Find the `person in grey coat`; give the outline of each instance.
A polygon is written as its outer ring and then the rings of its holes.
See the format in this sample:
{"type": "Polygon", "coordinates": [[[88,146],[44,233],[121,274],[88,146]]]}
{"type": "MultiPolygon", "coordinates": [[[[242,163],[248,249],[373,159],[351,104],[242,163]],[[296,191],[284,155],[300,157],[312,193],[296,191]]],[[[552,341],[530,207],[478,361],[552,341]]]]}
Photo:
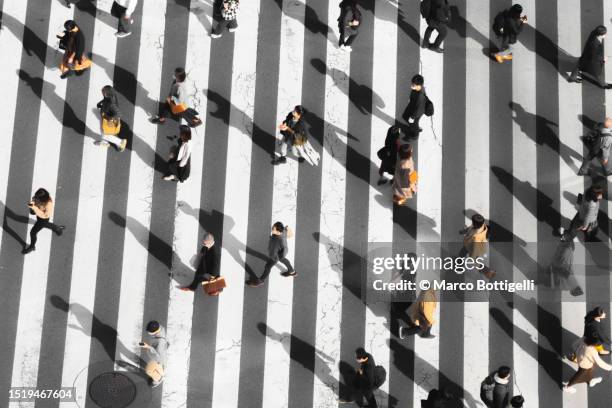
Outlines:
{"type": "Polygon", "coordinates": [[[578,231],[583,231],[585,235],[585,240],[589,241],[597,235],[598,229],[598,223],[597,219],[599,214],[600,202],[603,197],[603,189],[598,186],[592,186],[586,190],[581,199],[579,195],[579,209],[574,218],[573,218],[567,231],[561,231],[561,235],[566,239],[573,239],[576,235],[578,231]]]}
{"type": "Polygon", "coordinates": [[[268,245],[268,258],[261,276],[259,277],[255,277],[246,284],[252,287],[256,287],[262,285],[269,275],[272,268],[276,263],[280,262],[288,269],[281,274],[286,277],[295,277],[297,274],[291,263],[286,257],[288,250],[287,238],[291,238],[293,234],[289,227],[284,225],[280,222],[276,222],[272,227],[271,234],[268,245]]]}
{"type": "Polygon", "coordinates": [[[338,19],[339,31],[339,47],[350,51],[352,42],[354,41],[357,35],[361,19],[361,13],[357,6],[357,0],[343,0],[339,6],[341,9],[341,13],[338,19]]]}
{"type": "Polygon", "coordinates": [[[593,30],[587,40],[580,58],[575,68],[570,75],[569,82],[582,82],[582,77],[585,76],[594,81],[601,87],[609,90],[610,84],[605,83],[604,74],[604,65],[607,60],[604,51],[604,40],[608,31],[605,26],[600,25],[593,30]]]}
{"type": "Polygon", "coordinates": [[[511,368],[506,366],[500,366],[497,371],[489,375],[481,384],[481,400],[485,403],[488,408],[506,408],[508,405],[510,397],[510,390],[513,388],[510,380],[511,374],[511,368]]]}
{"type": "Polygon", "coordinates": [[[589,153],[585,158],[580,169],[579,170],[578,175],[587,175],[590,164],[593,159],[597,158],[603,169],[604,176],[608,176],[612,174],[607,167],[610,155],[610,151],[612,147],[612,118],[606,118],[604,122],[596,125],[593,131],[595,135],[594,139],[589,149],[589,153]]]}
{"type": "Polygon", "coordinates": [[[552,286],[556,287],[558,286],[560,290],[569,290],[572,296],[579,296],[584,293],[575,277],[573,267],[575,246],[573,241],[573,237],[569,235],[562,235],[550,265],[550,267],[552,286]]]}
{"type": "Polygon", "coordinates": [[[161,377],[158,381],[151,378],[150,385],[154,387],[160,385],[163,380],[164,373],[166,365],[166,360],[168,344],[165,329],[161,326],[159,322],[153,320],[148,323],[146,328],[147,334],[147,341],[140,342],[140,345],[144,350],[142,357],[148,367],[150,363],[156,363],[161,366],[161,377]]]}

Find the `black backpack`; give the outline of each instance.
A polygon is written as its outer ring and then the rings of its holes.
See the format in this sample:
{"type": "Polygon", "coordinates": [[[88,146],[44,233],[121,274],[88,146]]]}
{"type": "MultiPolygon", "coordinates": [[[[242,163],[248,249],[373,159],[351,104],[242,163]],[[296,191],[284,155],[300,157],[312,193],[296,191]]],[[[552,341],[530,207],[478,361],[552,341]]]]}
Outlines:
{"type": "Polygon", "coordinates": [[[374,371],[374,384],[373,384],[375,388],[378,388],[383,385],[386,380],[386,376],[387,374],[385,369],[383,366],[377,365],[379,366],[375,366],[374,371]]]}
{"type": "Polygon", "coordinates": [[[420,11],[421,15],[424,19],[428,19],[430,15],[431,11],[431,0],[422,0],[420,4],[420,11]]]}
{"type": "Polygon", "coordinates": [[[430,117],[433,116],[434,112],[434,106],[432,101],[425,95],[426,101],[425,99],[425,104],[424,113],[425,115],[430,117]]]}

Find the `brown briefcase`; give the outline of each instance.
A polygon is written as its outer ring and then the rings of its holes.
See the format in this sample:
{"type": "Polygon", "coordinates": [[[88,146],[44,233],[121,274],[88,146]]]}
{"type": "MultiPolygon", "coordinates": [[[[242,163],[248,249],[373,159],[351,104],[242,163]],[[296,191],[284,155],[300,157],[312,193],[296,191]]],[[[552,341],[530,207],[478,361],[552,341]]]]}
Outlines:
{"type": "Polygon", "coordinates": [[[206,294],[212,296],[218,296],[219,294],[226,286],[225,278],[221,276],[220,277],[211,279],[212,280],[204,281],[202,284],[203,289],[206,294]]]}

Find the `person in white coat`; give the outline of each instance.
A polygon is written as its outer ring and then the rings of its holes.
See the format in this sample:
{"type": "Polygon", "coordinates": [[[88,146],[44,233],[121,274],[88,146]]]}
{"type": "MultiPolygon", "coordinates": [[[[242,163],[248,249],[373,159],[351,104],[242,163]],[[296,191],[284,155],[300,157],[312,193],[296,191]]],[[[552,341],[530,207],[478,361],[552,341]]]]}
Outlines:
{"type": "Polygon", "coordinates": [[[115,35],[120,38],[128,36],[131,34],[131,25],[133,22],[132,15],[137,5],[138,0],[114,0],[111,10],[111,14],[118,19],[118,29],[115,35]]]}

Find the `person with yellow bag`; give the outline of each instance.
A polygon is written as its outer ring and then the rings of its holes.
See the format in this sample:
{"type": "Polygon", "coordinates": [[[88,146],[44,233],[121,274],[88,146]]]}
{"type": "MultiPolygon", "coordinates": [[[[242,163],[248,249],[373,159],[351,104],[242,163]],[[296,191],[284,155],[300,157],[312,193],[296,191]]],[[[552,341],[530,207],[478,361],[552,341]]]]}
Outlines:
{"type": "Polygon", "coordinates": [[[64,24],[65,29],[62,35],[58,35],[58,37],[65,50],[60,66],[61,76],[62,80],[66,78],[74,72],[78,75],[83,74],[85,70],[90,68],[92,63],[90,59],[85,54],[85,37],[75,21],[71,20],[67,20],[64,24]]]}
{"type": "Polygon", "coordinates": [[[605,355],[610,354],[610,351],[605,349],[603,345],[610,345],[610,339],[605,335],[605,331],[601,329],[601,321],[606,318],[606,311],[601,307],[595,307],[594,309],[588,312],[584,319],[585,322],[584,333],[583,337],[596,339],[597,343],[595,347],[600,355],[605,355]]]}
{"type": "Polygon", "coordinates": [[[121,122],[118,104],[118,100],[115,92],[111,85],[107,85],[102,88],[103,101],[102,99],[97,105],[101,115],[102,136],[102,140],[95,143],[103,147],[107,147],[111,144],[115,145],[120,152],[124,151],[128,141],[117,136],[119,135],[121,128],[121,122]]]}
{"type": "Polygon", "coordinates": [[[179,67],[175,69],[174,75],[174,79],[171,86],[170,92],[165,102],[161,104],[160,113],[149,120],[153,123],[160,124],[164,124],[169,113],[175,116],[181,116],[189,107],[188,96],[188,92],[186,84],[186,73],[184,68],[179,67]]]}
{"type": "Polygon", "coordinates": [[[166,338],[165,330],[158,321],[153,320],[147,323],[146,329],[148,337],[148,342],[142,342],[138,344],[143,350],[142,357],[145,363],[144,371],[149,378],[149,384],[153,387],[159,386],[163,381],[165,374],[165,370],[167,350],[169,344],[166,338]]]}
{"type": "Polygon", "coordinates": [[[393,183],[393,200],[395,204],[401,206],[417,192],[417,188],[418,174],[414,168],[414,164],[412,156],[413,150],[411,144],[405,144],[400,146],[398,153],[398,160],[396,165],[393,183]]]}

